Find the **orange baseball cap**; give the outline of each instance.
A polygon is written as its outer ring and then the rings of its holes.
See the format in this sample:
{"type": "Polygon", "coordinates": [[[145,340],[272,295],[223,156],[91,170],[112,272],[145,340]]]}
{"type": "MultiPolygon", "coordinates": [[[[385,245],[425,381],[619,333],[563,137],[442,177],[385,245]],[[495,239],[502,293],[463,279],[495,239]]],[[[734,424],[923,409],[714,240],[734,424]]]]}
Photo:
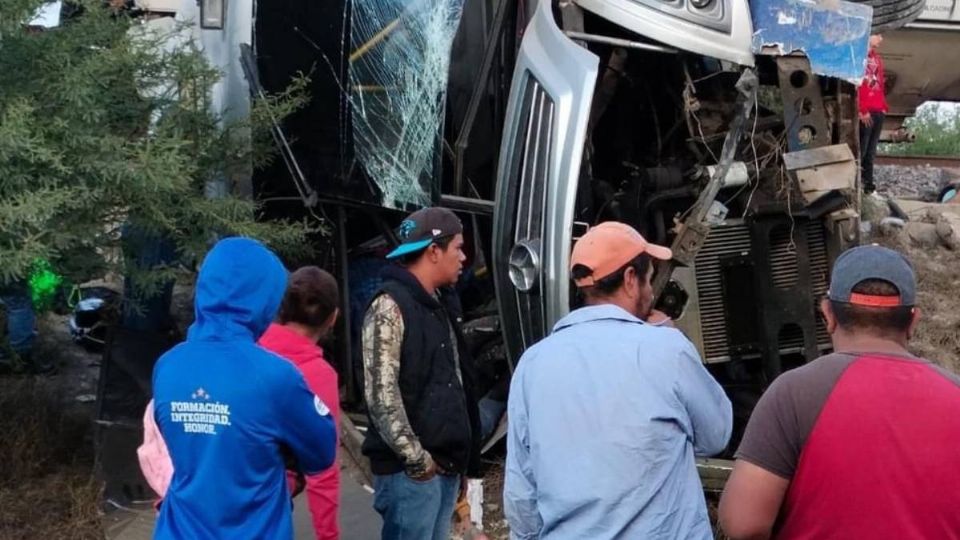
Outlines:
{"type": "Polygon", "coordinates": [[[583,265],[591,270],[592,274],[574,281],[578,287],[588,287],[615,272],[640,254],[645,253],[656,259],[667,260],[672,259],[672,252],[670,248],[649,243],[633,228],[626,224],[612,221],[601,223],[592,228],[574,244],[571,259],[571,269],[577,265],[583,265]]]}

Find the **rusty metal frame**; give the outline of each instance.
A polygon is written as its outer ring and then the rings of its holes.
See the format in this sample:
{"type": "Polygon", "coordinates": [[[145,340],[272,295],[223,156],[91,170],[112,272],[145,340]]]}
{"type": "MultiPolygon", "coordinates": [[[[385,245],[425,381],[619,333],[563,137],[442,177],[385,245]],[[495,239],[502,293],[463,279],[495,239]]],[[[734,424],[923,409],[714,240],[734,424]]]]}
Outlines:
{"type": "Polygon", "coordinates": [[[653,283],[652,283],[655,304],[671,278],[674,268],[678,265],[690,266],[705,243],[714,222],[725,217],[726,208],[715,199],[723,186],[743,134],[746,122],[755,110],[759,81],[755,72],[751,69],[746,69],[736,84],[738,93],[737,102],[737,113],[730,125],[721,152],[719,162],[710,180],[691,209],[688,216],[679,227],[679,231],[672,244],[673,258],[669,261],[659,261],[653,283]]]}
{"type": "Polygon", "coordinates": [[[786,128],[788,148],[791,152],[829,145],[832,141],[832,135],[829,129],[819,82],[819,77],[812,72],[809,60],[804,56],[785,56],[776,58],[779,85],[783,102],[783,116],[786,128]]]}

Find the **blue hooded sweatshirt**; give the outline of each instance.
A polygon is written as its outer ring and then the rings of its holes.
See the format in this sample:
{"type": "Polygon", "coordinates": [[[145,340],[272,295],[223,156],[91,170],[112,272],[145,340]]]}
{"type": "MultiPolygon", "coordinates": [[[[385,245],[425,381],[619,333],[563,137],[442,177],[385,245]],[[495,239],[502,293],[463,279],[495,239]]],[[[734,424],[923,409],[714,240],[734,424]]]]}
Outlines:
{"type": "Polygon", "coordinates": [[[303,473],[316,474],[334,462],[336,439],[334,422],[325,404],[309,390],[302,376],[293,364],[255,344],[275,316],[285,290],[288,275],[278,258],[258,242],[243,238],[221,240],[208,254],[200,270],[196,287],[195,322],[189,329],[187,340],[160,357],[153,373],[155,417],[173,460],[174,475],[161,507],[155,531],[155,539],[291,539],[293,535],[290,499],[286,483],[283,452],[294,454],[303,473]]]}

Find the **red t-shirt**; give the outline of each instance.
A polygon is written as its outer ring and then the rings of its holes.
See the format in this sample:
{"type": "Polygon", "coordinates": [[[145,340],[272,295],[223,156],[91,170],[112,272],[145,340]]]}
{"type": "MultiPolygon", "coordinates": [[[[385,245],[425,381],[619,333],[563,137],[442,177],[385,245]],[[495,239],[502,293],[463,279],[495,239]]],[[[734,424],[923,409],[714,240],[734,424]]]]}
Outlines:
{"type": "Polygon", "coordinates": [[[833,354],[781,375],[761,398],[750,421],[736,456],[791,481],[774,532],[778,539],[960,539],[960,378],[922,359],[870,354],[863,355],[833,354]]]}
{"type": "Polygon", "coordinates": [[[889,110],[885,96],[885,78],[883,62],[881,56],[872,50],[868,54],[865,74],[858,91],[859,113],[864,114],[878,112],[885,113],[889,110]]]}

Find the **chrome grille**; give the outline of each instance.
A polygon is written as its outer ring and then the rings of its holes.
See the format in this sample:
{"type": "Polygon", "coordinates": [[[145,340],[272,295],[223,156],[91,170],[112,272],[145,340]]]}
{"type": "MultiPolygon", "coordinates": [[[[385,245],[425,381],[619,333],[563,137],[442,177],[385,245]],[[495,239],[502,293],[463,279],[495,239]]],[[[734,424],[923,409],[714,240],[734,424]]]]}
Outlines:
{"type": "MultiPolygon", "coordinates": [[[[522,108],[524,120],[517,135],[513,166],[512,170],[517,179],[516,214],[514,245],[530,240],[540,247],[539,260],[543,261],[544,216],[546,209],[551,140],[555,116],[555,103],[534,77],[529,77],[525,88],[522,108]]],[[[512,290],[519,317],[519,327],[524,348],[530,345],[547,335],[543,275],[541,270],[538,286],[528,292],[512,290]]]]}

